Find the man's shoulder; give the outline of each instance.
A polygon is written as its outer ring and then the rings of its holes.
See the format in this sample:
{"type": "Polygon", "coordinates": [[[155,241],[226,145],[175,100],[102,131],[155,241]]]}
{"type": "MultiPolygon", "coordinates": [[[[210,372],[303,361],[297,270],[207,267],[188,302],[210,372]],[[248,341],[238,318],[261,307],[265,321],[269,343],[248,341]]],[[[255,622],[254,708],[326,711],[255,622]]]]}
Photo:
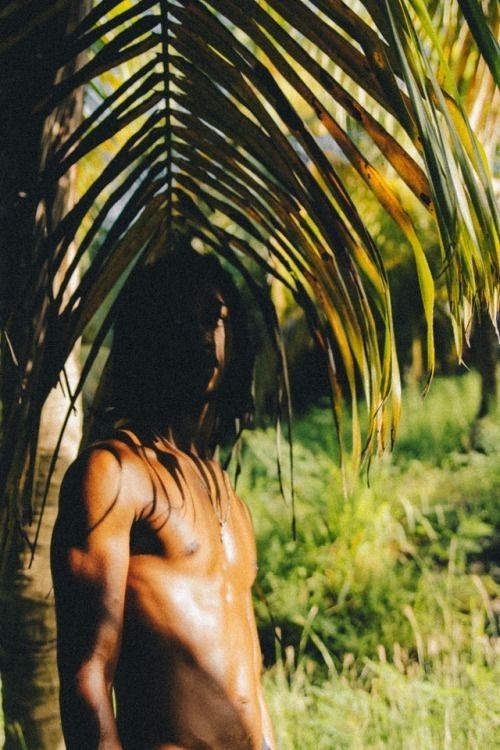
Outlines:
{"type": "Polygon", "coordinates": [[[175,461],[162,460],[160,467],[155,452],[147,442],[130,430],[119,430],[85,448],[78,456],[68,470],[65,477],[63,487],[71,486],[72,490],[76,488],[85,494],[109,497],[119,495],[128,504],[133,504],[139,512],[155,493],[156,480],[161,476],[160,484],[170,497],[178,493],[178,481],[174,467],[175,461]]]}
{"type": "Polygon", "coordinates": [[[103,480],[114,480],[118,474],[125,472],[140,473],[144,470],[145,447],[137,437],[128,431],[117,430],[85,447],[70,466],[68,472],[81,476],[92,475],[96,473],[102,476],[103,480]]]}
{"type": "Polygon", "coordinates": [[[131,462],[130,450],[116,438],[110,437],[89,445],[81,451],[69,467],[64,480],[79,483],[99,478],[104,485],[116,483],[123,471],[131,462]]]}
{"type": "Polygon", "coordinates": [[[112,436],[91,444],[82,451],[67,469],[61,490],[61,499],[63,503],[69,499],[73,503],[77,502],[94,505],[120,499],[120,505],[134,506],[140,493],[140,487],[144,474],[144,469],[137,453],[118,436],[112,436]]]}

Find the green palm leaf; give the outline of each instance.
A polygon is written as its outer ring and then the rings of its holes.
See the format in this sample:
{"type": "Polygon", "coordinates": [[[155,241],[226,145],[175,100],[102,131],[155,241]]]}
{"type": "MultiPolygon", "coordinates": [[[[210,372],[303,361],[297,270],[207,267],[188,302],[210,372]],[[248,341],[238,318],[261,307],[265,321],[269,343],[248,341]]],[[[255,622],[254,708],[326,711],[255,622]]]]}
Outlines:
{"type": "Polygon", "coordinates": [[[500,85],[500,48],[497,39],[494,37],[480,5],[476,0],[458,0],[462,12],[465,17],[483,57],[486,61],[497,85],[500,85]]]}

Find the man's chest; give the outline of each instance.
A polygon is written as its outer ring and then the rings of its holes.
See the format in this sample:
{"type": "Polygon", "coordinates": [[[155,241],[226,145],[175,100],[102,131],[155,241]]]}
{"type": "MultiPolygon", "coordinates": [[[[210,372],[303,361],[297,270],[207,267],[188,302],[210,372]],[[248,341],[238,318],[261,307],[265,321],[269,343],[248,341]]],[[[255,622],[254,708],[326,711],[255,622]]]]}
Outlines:
{"type": "Polygon", "coordinates": [[[156,470],[148,493],[132,527],[130,537],[130,554],[131,566],[137,563],[139,557],[147,557],[151,565],[163,569],[165,573],[176,572],[195,577],[222,576],[239,588],[247,590],[252,585],[256,570],[256,553],[254,536],[248,510],[234,492],[227,477],[222,472],[200,475],[191,466],[181,466],[173,483],[171,474],[167,483],[160,469],[156,470]]]}

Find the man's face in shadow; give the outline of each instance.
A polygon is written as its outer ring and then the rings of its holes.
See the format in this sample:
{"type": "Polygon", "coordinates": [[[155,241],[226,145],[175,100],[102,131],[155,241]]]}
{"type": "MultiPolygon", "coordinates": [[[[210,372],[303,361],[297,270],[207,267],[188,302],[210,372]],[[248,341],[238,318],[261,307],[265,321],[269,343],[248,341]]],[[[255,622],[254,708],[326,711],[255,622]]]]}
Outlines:
{"type": "Polygon", "coordinates": [[[197,311],[198,320],[200,328],[206,338],[207,344],[213,348],[213,371],[206,387],[206,393],[215,392],[222,381],[229,364],[231,355],[231,325],[229,309],[220,290],[212,287],[206,287],[201,295],[197,311]]]}
{"type": "Polygon", "coordinates": [[[230,363],[232,337],[230,311],[220,289],[208,284],[194,291],[190,300],[188,292],[171,301],[175,307],[172,311],[174,327],[174,346],[179,355],[176,368],[176,374],[191,391],[194,397],[210,396],[216,394],[230,363]]]}

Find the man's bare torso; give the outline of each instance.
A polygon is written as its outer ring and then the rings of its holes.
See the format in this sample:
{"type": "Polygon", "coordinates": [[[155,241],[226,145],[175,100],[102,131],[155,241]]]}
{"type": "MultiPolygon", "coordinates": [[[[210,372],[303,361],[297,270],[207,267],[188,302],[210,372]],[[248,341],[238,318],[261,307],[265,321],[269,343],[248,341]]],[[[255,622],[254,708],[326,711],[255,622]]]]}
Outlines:
{"type": "MultiPolygon", "coordinates": [[[[255,541],[248,509],[232,490],[228,479],[215,461],[204,461],[171,447],[144,448],[134,434],[129,432],[101,447],[112,451],[122,468],[116,502],[103,510],[104,523],[120,504],[133,503],[133,517],[129,537],[129,552],[117,660],[113,678],[117,707],[116,727],[124,750],[164,750],[178,748],[189,750],[262,750],[265,731],[260,681],[261,660],[250,594],[256,571],[255,541]]],[[[64,508],[58,523],[64,527],[64,508]]]]}
{"type": "Polygon", "coordinates": [[[144,483],[144,503],[132,533],[123,640],[116,682],[119,726],[124,740],[130,735],[130,747],[138,747],[135,732],[142,733],[144,725],[150,728],[156,742],[174,739],[180,746],[230,748],[262,748],[262,730],[255,682],[260,668],[253,646],[254,630],[249,597],[256,570],[255,545],[248,510],[235,495],[216,462],[207,465],[181,454],[148,452],[149,473],[143,474],[139,466],[134,467],[138,483],[144,483]],[[219,494],[220,513],[227,513],[227,521],[222,530],[214,505],[219,494]]]}

